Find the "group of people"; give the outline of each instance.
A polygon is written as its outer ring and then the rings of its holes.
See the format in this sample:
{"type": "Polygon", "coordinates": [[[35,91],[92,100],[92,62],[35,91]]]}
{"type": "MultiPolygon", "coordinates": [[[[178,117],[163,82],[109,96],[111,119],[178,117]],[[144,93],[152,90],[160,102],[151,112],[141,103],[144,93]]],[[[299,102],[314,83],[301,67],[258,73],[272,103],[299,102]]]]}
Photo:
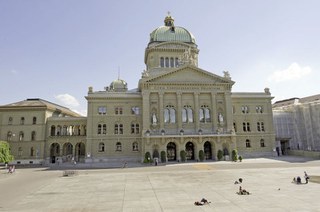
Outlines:
{"type": "MultiPolygon", "coordinates": [[[[302,184],[301,177],[300,176],[296,177],[298,178],[294,177],[292,182],[294,183],[301,184],[302,184]]],[[[306,172],[305,170],[304,172],[305,184],[308,184],[309,179],[310,179],[307,173],[306,172]]]]}
{"type": "MultiPolygon", "coordinates": [[[[249,195],[250,193],[246,190],[241,187],[243,186],[240,186],[239,189],[238,193],[237,191],[236,193],[240,195],[249,195]]],[[[238,181],[235,181],[234,184],[240,184],[244,181],[243,180],[242,178],[239,178],[238,181]]]]}
{"type": "Polygon", "coordinates": [[[211,201],[210,203],[207,199],[203,198],[199,201],[194,202],[194,205],[199,206],[200,206],[211,203],[211,201]]]}
{"type": "Polygon", "coordinates": [[[242,195],[249,195],[250,194],[249,191],[248,191],[244,189],[242,189],[241,185],[239,188],[239,192],[237,192],[237,194],[242,195]]]}

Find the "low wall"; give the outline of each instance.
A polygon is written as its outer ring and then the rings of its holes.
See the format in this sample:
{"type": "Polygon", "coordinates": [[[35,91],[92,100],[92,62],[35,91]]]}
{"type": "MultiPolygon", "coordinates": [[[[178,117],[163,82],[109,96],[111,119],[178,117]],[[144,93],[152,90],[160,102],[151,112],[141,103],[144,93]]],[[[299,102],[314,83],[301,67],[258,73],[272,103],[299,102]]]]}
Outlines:
{"type": "Polygon", "coordinates": [[[312,151],[296,150],[288,150],[287,153],[288,151],[288,155],[299,156],[313,158],[320,159],[320,151],[312,151]]]}

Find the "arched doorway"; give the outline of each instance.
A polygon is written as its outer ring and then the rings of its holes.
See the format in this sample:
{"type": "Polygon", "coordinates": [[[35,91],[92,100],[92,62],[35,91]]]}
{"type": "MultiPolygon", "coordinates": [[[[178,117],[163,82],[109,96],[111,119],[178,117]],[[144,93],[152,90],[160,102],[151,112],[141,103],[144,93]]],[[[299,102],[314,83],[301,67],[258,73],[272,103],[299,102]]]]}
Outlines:
{"type": "Polygon", "coordinates": [[[63,156],[69,157],[67,156],[72,157],[72,153],[73,147],[71,143],[65,143],[63,146],[63,150],[62,150],[63,152],[63,156]]]}
{"type": "Polygon", "coordinates": [[[56,156],[57,158],[60,154],[60,145],[57,143],[52,143],[50,147],[50,159],[51,163],[55,163],[56,161],[56,156]]]}
{"type": "Polygon", "coordinates": [[[75,159],[77,162],[81,161],[79,162],[83,162],[85,158],[85,144],[81,142],[79,143],[77,143],[75,147],[75,159]]]}
{"type": "Polygon", "coordinates": [[[167,145],[167,157],[168,161],[176,161],[176,147],[175,143],[171,142],[170,141],[167,145]]]}
{"type": "Polygon", "coordinates": [[[207,160],[211,160],[212,158],[212,150],[211,143],[208,141],[207,140],[204,144],[204,148],[205,158],[207,160]]]}
{"type": "Polygon", "coordinates": [[[186,152],[186,159],[188,160],[192,160],[196,159],[194,157],[194,144],[191,142],[187,142],[185,146],[186,152]]]}

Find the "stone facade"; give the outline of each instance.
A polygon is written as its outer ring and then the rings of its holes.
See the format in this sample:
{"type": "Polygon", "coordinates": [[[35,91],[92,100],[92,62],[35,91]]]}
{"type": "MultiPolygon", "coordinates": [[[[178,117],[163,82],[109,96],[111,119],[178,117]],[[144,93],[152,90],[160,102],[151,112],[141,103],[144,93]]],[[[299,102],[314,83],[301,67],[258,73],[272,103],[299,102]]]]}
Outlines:
{"type": "MultiPolygon", "coordinates": [[[[204,151],[205,160],[216,160],[218,150],[222,150],[227,159],[233,149],[237,149],[239,154],[245,157],[269,156],[274,154],[275,146],[275,138],[272,115],[271,95],[268,88],[264,92],[250,93],[238,93],[232,92],[232,87],[235,82],[231,80],[230,74],[226,72],[221,76],[197,67],[199,50],[196,44],[194,36],[186,29],[174,25],[174,19],[168,15],[165,19],[165,25],[157,28],[150,35],[150,40],[145,51],[145,60],[146,68],[141,74],[137,89],[128,90],[126,81],[119,79],[115,80],[103,90],[95,90],[90,86],[86,97],[88,104],[87,117],[78,117],[74,114],[70,117],[53,117],[47,116],[41,119],[43,124],[40,133],[37,158],[50,162],[66,162],[73,161],[86,162],[143,161],[147,151],[154,157],[158,157],[163,151],[166,156],[166,161],[180,161],[180,151],[185,150],[187,160],[195,161],[199,160],[199,150],[204,151]]],[[[8,124],[8,118],[15,106],[0,106],[1,129],[1,139],[5,141],[8,131],[17,131],[8,124]]],[[[18,141],[12,147],[12,151],[18,161],[19,155],[16,149],[25,143],[18,141]]],[[[21,110],[17,117],[26,116],[27,111],[21,110]]],[[[29,146],[22,147],[29,150],[36,142],[29,142],[29,146]]],[[[32,129],[23,129],[27,131],[32,129]]]]}

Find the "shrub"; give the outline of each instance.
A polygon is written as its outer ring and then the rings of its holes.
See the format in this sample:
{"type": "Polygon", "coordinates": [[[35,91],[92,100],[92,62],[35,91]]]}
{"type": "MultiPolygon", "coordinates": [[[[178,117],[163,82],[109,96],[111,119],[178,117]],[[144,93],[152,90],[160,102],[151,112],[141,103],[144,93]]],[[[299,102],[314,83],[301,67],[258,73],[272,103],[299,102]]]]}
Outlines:
{"type": "Polygon", "coordinates": [[[199,159],[201,162],[204,161],[204,151],[203,150],[199,150],[199,159]]]}
{"type": "Polygon", "coordinates": [[[161,162],[165,163],[166,161],[166,151],[161,151],[161,162]]]}
{"type": "Polygon", "coordinates": [[[144,163],[151,163],[152,161],[151,155],[150,152],[146,152],[145,154],[144,163]]]}
{"type": "Polygon", "coordinates": [[[219,161],[223,158],[223,151],[222,150],[218,150],[217,156],[219,161]]]}
{"type": "Polygon", "coordinates": [[[243,159],[241,155],[238,157],[238,158],[240,162],[242,162],[242,158],[243,159]]]}
{"type": "Polygon", "coordinates": [[[181,150],[180,153],[181,162],[185,162],[186,160],[186,154],[185,150],[181,150]]]}
{"type": "Polygon", "coordinates": [[[236,162],[238,159],[238,153],[236,149],[235,149],[233,150],[232,151],[232,161],[236,162]]]}
{"type": "Polygon", "coordinates": [[[14,160],[14,158],[12,154],[11,156],[10,149],[8,142],[4,141],[0,141],[0,163],[8,163],[13,160],[14,160]]]}

